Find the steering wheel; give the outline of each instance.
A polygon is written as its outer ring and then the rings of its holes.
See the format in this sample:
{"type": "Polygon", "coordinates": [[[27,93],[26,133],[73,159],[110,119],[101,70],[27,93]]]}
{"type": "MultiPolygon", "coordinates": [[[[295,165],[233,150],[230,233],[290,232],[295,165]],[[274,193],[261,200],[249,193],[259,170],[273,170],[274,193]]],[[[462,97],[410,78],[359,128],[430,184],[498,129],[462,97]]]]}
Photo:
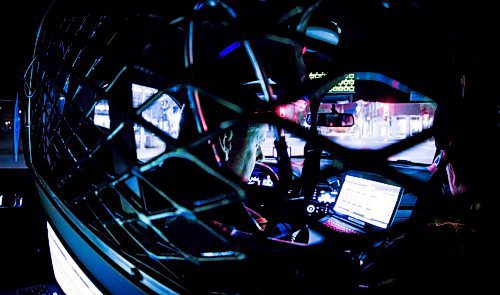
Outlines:
{"type": "Polygon", "coordinates": [[[276,199],[276,188],[279,182],[279,178],[277,174],[273,169],[273,168],[266,164],[261,162],[256,162],[254,169],[248,183],[247,189],[250,194],[250,197],[247,202],[254,208],[262,208],[269,207],[276,199]]]}
{"type": "Polygon", "coordinates": [[[273,185],[272,187],[275,187],[279,182],[279,177],[275,171],[268,165],[262,162],[256,162],[255,165],[254,171],[257,170],[263,171],[267,178],[271,180],[273,185]]]}

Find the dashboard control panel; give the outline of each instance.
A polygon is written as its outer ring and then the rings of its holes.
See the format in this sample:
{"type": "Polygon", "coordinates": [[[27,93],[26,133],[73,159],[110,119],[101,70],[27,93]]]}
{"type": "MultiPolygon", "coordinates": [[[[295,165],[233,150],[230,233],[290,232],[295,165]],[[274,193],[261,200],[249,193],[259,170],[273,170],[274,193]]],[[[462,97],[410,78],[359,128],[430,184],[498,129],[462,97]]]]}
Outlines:
{"type": "Polygon", "coordinates": [[[307,214],[310,216],[316,215],[321,216],[328,215],[332,209],[336,201],[338,194],[338,190],[330,185],[328,184],[318,184],[315,188],[312,195],[310,200],[307,202],[306,209],[307,214]]]}

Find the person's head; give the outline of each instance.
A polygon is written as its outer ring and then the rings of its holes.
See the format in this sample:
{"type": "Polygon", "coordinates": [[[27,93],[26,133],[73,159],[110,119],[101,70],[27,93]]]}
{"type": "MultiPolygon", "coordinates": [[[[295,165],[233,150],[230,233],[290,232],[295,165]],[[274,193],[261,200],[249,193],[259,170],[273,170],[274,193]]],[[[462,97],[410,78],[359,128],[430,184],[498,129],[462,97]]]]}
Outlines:
{"type": "Polygon", "coordinates": [[[261,145],[265,139],[265,125],[259,124],[251,124],[240,127],[234,128],[223,135],[219,137],[219,147],[222,152],[222,160],[227,166],[231,170],[245,181],[250,177],[255,166],[255,162],[262,157],[261,145]]]}
{"type": "Polygon", "coordinates": [[[492,134],[488,134],[487,129],[481,123],[481,121],[472,120],[471,108],[461,104],[456,105],[445,109],[442,108],[436,113],[437,123],[435,136],[437,148],[441,151],[444,158],[444,166],[450,189],[453,195],[478,194],[487,183],[489,178],[487,165],[495,158],[493,143],[488,141],[492,134]]]}

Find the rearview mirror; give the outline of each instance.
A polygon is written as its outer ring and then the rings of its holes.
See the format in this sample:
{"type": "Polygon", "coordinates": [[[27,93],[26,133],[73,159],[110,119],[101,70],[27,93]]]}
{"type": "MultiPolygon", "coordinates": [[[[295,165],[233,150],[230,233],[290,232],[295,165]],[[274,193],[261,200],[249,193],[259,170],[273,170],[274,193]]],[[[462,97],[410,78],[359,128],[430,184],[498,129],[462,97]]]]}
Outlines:
{"type": "MultiPolygon", "coordinates": [[[[342,113],[317,113],[317,126],[334,127],[352,127],[354,124],[354,117],[352,114],[342,113]]],[[[311,116],[310,112],[307,116],[306,121],[311,126],[311,116]]]]}

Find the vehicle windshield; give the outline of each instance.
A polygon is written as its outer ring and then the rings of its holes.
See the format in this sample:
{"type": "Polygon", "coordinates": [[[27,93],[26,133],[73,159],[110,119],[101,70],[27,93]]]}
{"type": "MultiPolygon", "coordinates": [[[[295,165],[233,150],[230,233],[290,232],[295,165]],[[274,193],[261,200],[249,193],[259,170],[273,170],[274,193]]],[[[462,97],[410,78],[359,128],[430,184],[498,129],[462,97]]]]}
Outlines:
{"type": "MultiPolygon", "coordinates": [[[[353,149],[364,149],[373,150],[380,149],[413,135],[432,126],[437,103],[432,102],[398,103],[390,103],[359,100],[354,102],[328,103],[321,103],[318,113],[328,113],[334,110],[341,113],[348,113],[354,115],[354,125],[350,127],[318,127],[318,133],[342,146],[353,149]]],[[[402,152],[389,157],[389,161],[398,161],[425,164],[432,163],[435,151],[434,137],[402,152]]],[[[305,127],[309,128],[306,118],[310,110],[308,101],[300,100],[299,101],[280,107],[279,111],[280,115],[305,127]]],[[[305,141],[287,132],[287,141],[289,149],[289,154],[293,157],[303,157],[305,141]]],[[[274,146],[274,134],[270,128],[262,148],[265,157],[276,157],[274,146]]]]}

